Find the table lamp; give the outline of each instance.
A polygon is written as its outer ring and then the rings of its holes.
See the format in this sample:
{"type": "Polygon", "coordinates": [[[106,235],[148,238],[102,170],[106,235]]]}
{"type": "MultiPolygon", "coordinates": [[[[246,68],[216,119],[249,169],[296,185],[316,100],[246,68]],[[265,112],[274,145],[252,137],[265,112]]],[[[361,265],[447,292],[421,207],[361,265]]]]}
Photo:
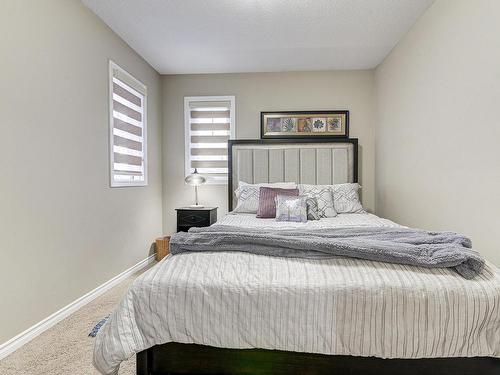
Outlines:
{"type": "Polygon", "coordinates": [[[198,204],[198,187],[206,182],[206,178],[198,173],[197,169],[195,168],[194,172],[189,175],[185,178],[185,182],[189,185],[194,186],[195,190],[195,203],[194,205],[190,205],[190,207],[195,208],[202,208],[205,206],[203,205],[198,204]]]}

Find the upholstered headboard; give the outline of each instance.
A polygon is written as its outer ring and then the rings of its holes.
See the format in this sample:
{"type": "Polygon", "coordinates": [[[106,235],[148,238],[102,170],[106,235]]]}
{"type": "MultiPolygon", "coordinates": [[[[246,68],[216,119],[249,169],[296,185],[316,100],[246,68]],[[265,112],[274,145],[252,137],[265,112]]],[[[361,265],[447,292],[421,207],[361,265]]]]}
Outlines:
{"type": "Polygon", "coordinates": [[[233,204],[236,200],[234,193],[238,186],[239,181],[250,183],[283,182],[293,182],[307,184],[328,184],[352,182],[358,182],[358,167],[357,152],[358,140],[354,138],[340,139],[296,139],[230,140],[228,154],[229,179],[228,206],[229,211],[233,210],[233,204]]]}

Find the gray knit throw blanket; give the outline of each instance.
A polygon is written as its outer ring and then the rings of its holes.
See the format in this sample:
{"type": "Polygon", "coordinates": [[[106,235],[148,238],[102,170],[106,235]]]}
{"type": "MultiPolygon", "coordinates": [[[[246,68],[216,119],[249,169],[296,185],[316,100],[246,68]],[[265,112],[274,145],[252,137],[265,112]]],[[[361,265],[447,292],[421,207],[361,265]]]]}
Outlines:
{"type": "Polygon", "coordinates": [[[228,251],[237,251],[270,256],[302,258],[330,258],[338,256],[432,268],[452,268],[466,279],[472,279],[480,273],[486,263],[479,253],[471,249],[471,241],[466,236],[451,232],[435,232],[406,228],[368,227],[357,227],[308,230],[274,230],[252,229],[220,225],[215,225],[210,227],[192,228],[187,232],[180,232],[173,235],[170,241],[170,253],[174,255],[179,253],[209,251],[213,252],[228,251]]]}

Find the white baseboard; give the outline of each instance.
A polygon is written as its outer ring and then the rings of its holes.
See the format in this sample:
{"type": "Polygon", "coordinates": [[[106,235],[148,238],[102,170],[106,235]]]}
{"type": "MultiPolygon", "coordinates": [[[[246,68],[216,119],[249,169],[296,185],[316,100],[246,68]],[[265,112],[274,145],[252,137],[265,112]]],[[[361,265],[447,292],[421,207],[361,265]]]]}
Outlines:
{"type": "Polygon", "coordinates": [[[134,273],[150,265],[154,260],[154,254],[145,259],[106,282],[83,296],[72,302],[58,311],[36,324],[4,343],[0,345],[0,360],[4,358],[42,333],[87,304],[134,273]]]}

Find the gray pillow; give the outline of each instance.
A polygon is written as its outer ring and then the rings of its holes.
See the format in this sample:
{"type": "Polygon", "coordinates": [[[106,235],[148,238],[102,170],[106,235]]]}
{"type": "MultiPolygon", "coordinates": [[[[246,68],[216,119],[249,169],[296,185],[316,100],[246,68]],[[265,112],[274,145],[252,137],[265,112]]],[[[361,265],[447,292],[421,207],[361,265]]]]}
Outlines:
{"type": "Polygon", "coordinates": [[[307,219],[310,220],[319,220],[320,218],[318,210],[318,203],[316,198],[312,197],[308,197],[306,201],[307,209],[307,219]]]}
{"type": "Polygon", "coordinates": [[[307,196],[291,196],[279,195],[275,197],[276,207],[276,220],[279,221],[302,222],[307,222],[307,205],[306,207],[307,196]]]}

